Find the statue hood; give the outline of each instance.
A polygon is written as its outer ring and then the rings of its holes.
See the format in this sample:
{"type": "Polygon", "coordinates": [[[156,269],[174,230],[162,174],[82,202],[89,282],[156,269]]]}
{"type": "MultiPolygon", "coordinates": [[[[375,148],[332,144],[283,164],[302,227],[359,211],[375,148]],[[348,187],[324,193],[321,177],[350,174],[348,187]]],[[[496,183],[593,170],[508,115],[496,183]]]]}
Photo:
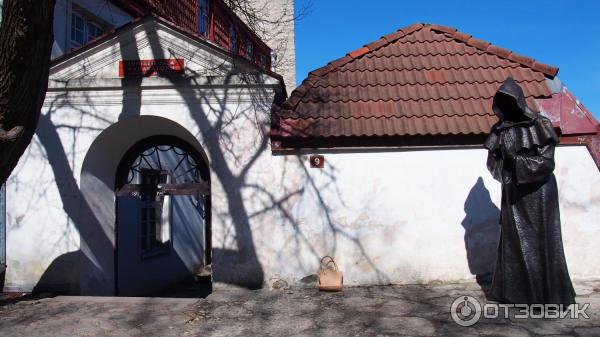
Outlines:
{"type": "Polygon", "coordinates": [[[513,78],[508,77],[502,84],[494,96],[493,100],[492,109],[501,122],[505,121],[514,122],[521,122],[535,120],[536,116],[532,110],[528,108],[522,88],[515,82],[513,78]]]}
{"type": "Polygon", "coordinates": [[[490,151],[496,152],[500,152],[502,138],[500,135],[505,130],[513,128],[518,128],[518,132],[515,133],[515,150],[539,148],[549,143],[558,144],[559,140],[558,136],[554,130],[551,121],[547,118],[539,114],[534,112],[527,106],[524,93],[522,89],[513,79],[509,77],[504,82],[494,96],[492,108],[497,117],[501,120],[493,126],[487,139],[483,146],[490,151]]]}

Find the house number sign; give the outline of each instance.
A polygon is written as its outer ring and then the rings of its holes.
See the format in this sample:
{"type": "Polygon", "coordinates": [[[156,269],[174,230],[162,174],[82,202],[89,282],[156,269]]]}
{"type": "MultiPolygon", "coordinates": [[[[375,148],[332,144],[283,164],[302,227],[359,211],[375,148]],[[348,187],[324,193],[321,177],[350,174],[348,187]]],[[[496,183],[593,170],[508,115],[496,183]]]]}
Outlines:
{"type": "Polygon", "coordinates": [[[311,155],[309,159],[311,168],[323,168],[324,166],[324,156],[322,155],[311,155]]]}

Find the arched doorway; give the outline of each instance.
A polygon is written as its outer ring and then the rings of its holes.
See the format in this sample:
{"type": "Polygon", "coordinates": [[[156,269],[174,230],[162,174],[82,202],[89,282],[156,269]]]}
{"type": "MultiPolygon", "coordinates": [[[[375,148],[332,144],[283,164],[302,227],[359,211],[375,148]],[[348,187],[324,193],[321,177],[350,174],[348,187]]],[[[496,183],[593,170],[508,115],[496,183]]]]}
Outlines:
{"type": "Polygon", "coordinates": [[[116,206],[116,220],[115,287],[118,295],[129,296],[143,295],[155,292],[199,274],[200,270],[211,263],[210,196],[210,174],[208,162],[193,146],[175,136],[153,136],[140,140],[126,152],[118,166],[115,182],[116,206]]]}

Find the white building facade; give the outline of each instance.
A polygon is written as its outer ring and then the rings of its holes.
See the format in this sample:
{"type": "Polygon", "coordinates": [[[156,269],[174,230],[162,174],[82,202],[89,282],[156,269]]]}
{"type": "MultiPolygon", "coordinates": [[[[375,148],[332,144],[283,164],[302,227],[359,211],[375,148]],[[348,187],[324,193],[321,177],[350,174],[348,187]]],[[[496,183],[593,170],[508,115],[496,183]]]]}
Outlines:
{"type": "MultiPolygon", "coordinates": [[[[425,147],[301,148],[272,152],[271,105],[281,105],[287,94],[281,77],[227,53],[157,17],[147,17],[131,23],[78,51],[53,62],[50,74],[49,88],[36,136],[7,183],[7,272],[4,290],[43,291],[95,295],[140,295],[152,293],[207,272],[214,283],[249,287],[294,286],[313,286],[321,256],[332,255],[344,273],[344,282],[349,285],[455,282],[489,273],[494,264],[499,226],[500,185],[492,179],[485,165],[487,152],[479,146],[425,147]],[[128,61],[156,60],[138,68],[153,76],[127,76],[128,61]],[[309,155],[323,154],[324,168],[311,167],[309,155]]],[[[600,263],[595,257],[600,234],[600,173],[586,145],[558,146],[555,173],[558,180],[565,250],[570,273],[574,279],[600,278],[600,263]]]]}

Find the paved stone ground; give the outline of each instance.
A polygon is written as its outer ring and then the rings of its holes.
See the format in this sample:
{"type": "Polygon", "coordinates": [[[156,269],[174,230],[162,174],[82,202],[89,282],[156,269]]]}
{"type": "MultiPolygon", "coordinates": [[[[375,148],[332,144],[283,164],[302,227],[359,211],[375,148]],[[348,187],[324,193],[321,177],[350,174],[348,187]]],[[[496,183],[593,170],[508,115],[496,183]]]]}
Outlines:
{"type": "Polygon", "coordinates": [[[483,320],[468,328],[457,325],[450,318],[449,309],[452,301],[460,295],[470,295],[484,301],[484,294],[476,283],[368,287],[346,287],[342,293],[320,293],[313,289],[263,290],[217,289],[205,299],[186,298],[59,297],[40,299],[27,298],[18,302],[0,305],[0,336],[388,336],[411,335],[468,336],[473,335],[506,336],[553,335],[600,336],[600,281],[576,282],[579,303],[591,303],[587,313],[591,319],[505,319],[483,320]]]}

